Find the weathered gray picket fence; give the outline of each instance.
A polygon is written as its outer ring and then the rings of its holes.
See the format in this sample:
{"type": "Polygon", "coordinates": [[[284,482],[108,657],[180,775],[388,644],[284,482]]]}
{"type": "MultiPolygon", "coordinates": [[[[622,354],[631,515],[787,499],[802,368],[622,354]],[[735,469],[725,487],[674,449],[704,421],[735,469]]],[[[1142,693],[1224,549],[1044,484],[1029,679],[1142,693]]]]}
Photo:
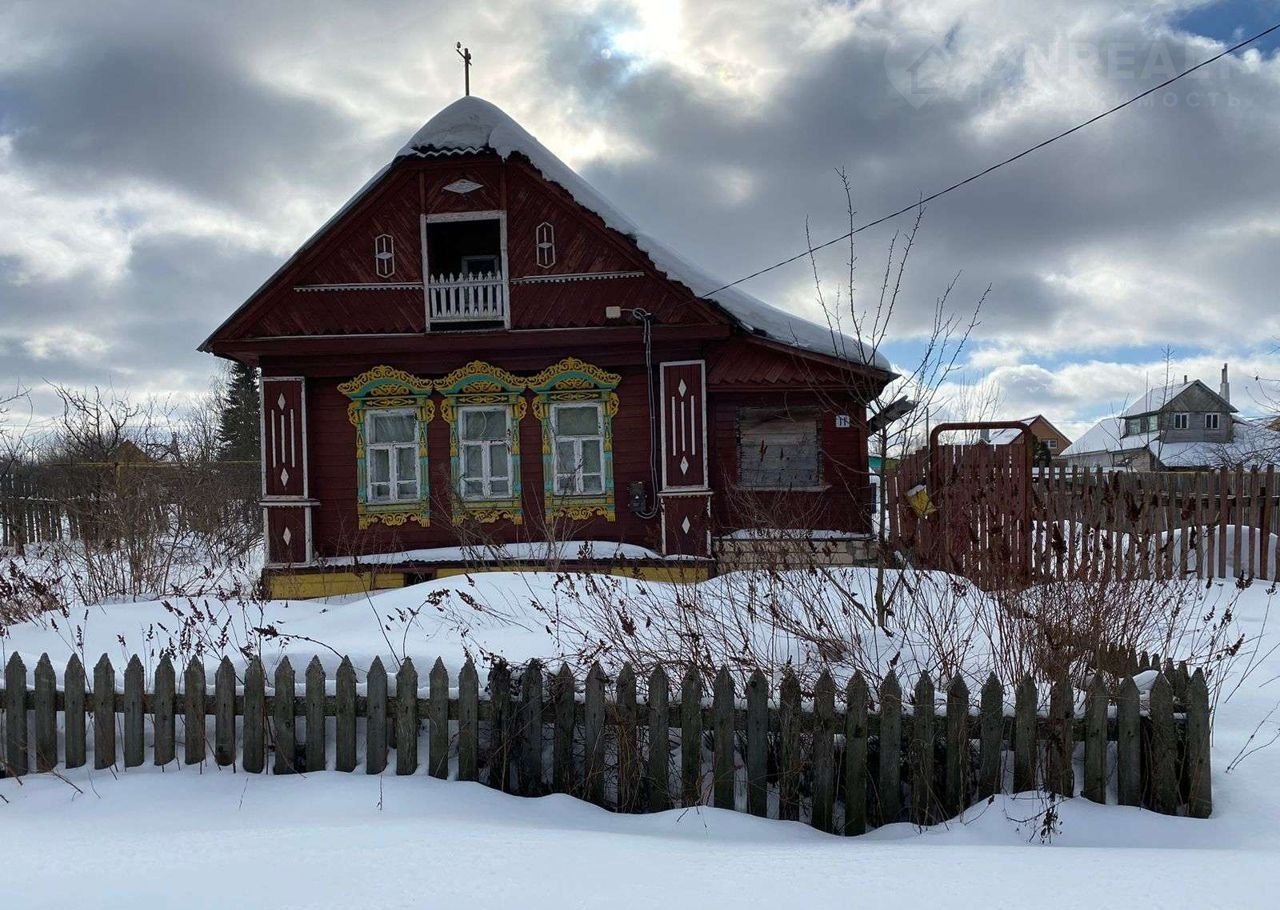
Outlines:
{"type": "Polygon", "coordinates": [[[924,674],[905,706],[899,680],[892,672],[873,693],[860,675],[849,681],[839,709],[833,679],[824,671],[806,704],[796,677],[786,673],[774,704],[765,674],[751,673],[741,707],[733,676],[723,667],[712,681],[710,705],[704,701],[704,678],[693,668],[684,675],[674,703],[668,676],[660,665],[649,675],[646,701],[638,699],[636,673],[627,664],[611,683],[597,664],[580,686],[567,666],[549,677],[535,660],[517,674],[502,663],[490,669],[485,699],[473,663],[463,666],[453,694],[445,665],[437,660],[421,698],[417,670],[407,658],[394,676],[398,696],[389,694],[388,673],[377,659],[366,674],[366,694],[358,695],[355,669],[345,658],[337,670],[335,695],[327,695],[324,669],[318,659],[310,661],[301,698],[289,660],[279,662],[270,694],[262,662],[253,659],[241,680],[225,657],[216,671],[210,699],[203,662],[191,659],[179,693],[173,661],[162,659],[146,692],[143,664],[135,655],[126,666],[122,693],[106,654],[97,662],[89,691],[82,662],[72,656],[60,691],[48,655],[39,659],[29,691],[26,668],[16,653],[8,662],[0,704],[4,707],[6,774],[24,774],[30,769],[29,726],[34,728],[35,771],[53,771],[59,761],[57,714],[64,713],[63,762],[68,769],[86,764],[86,719],[92,719],[95,767],[143,765],[149,718],[157,766],[176,761],[176,716],[184,717],[184,761],[235,766],[253,774],[264,772],[270,750],[275,774],[327,770],[326,737],[333,731],[337,772],[357,769],[357,719],[364,719],[365,772],[383,773],[394,746],[396,774],[409,775],[419,770],[419,730],[426,729],[428,774],[446,779],[455,753],[456,777],[520,794],[570,793],[619,811],[639,812],[705,804],[794,820],[805,816],[818,830],[858,834],[873,826],[906,819],[921,825],[942,821],[1006,787],[1006,756],[1012,753],[1012,791],[1043,789],[1061,796],[1075,796],[1074,744],[1083,742],[1083,797],[1106,803],[1112,764],[1118,803],[1207,818],[1211,810],[1208,692],[1202,670],[1188,676],[1185,666],[1156,676],[1144,706],[1132,677],[1110,692],[1099,676],[1084,696],[1084,711],[1077,717],[1074,691],[1065,679],[1051,686],[1047,713],[1041,714],[1038,689],[1029,677],[1015,687],[1013,716],[1005,715],[1005,689],[993,675],[983,687],[977,706],[959,676],[945,690],[945,709],[939,714],[933,681],[924,674]],[[546,742],[551,741],[551,775],[543,765],[546,742]],[[214,717],[212,744],[207,740],[207,716],[214,717]]]}

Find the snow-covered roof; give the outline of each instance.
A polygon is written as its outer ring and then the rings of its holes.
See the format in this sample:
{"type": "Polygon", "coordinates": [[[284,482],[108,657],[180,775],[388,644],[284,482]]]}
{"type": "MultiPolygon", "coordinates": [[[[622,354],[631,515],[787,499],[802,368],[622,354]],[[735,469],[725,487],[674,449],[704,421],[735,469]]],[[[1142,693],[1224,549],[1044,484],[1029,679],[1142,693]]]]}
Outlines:
{"type": "Polygon", "coordinates": [[[1280,462],[1280,433],[1267,427],[1264,422],[1233,418],[1233,439],[1229,443],[1209,442],[1160,442],[1158,432],[1146,432],[1122,437],[1125,417],[1110,417],[1098,422],[1059,455],[1066,457],[1100,453],[1114,453],[1148,449],[1165,467],[1242,466],[1246,468],[1280,462]]]}
{"type": "MultiPolygon", "coordinates": [[[[1152,389],[1126,409],[1120,416],[1125,417],[1132,417],[1159,411],[1193,386],[1199,386],[1205,391],[1215,396],[1219,395],[1199,380],[1189,381],[1152,389]]],[[[1228,410],[1233,411],[1237,410],[1224,399],[1223,402],[1228,410]]]]}
{"type": "Polygon", "coordinates": [[[1145,448],[1147,444],[1158,438],[1158,433],[1152,432],[1123,436],[1124,417],[1108,417],[1098,422],[1059,454],[1064,457],[1104,452],[1118,452],[1135,450],[1145,448]]]}
{"type": "MultiPolygon", "coordinates": [[[[497,106],[474,95],[457,99],[430,119],[399,152],[396,157],[475,153],[490,150],[505,158],[516,152],[527,158],[543,177],[565,189],[576,202],[598,215],[609,227],[633,239],[642,252],[648,255],[658,270],[702,297],[725,284],[692,264],[645,233],[594,188],[497,106]]],[[[813,352],[889,370],[889,361],[857,340],[766,303],[736,288],[728,288],[706,298],[717,304],[746,329],[767,338],[813,352]]]]}

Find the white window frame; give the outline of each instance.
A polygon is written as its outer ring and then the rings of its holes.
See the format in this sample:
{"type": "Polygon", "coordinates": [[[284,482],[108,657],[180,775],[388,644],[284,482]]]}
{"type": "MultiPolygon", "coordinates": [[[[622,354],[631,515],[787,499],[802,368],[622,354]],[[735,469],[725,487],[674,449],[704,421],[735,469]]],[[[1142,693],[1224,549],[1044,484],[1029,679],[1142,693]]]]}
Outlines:
{"type": "Polygon", "coordinates": [[[514,454],[512,450],[513,415],[511,406],[504,404],[486,404],[459,407],[457,416],[458,454],[458,492],[464,501],[508,500],[514,498],[515,480],[514,454]],[[466,415],[471,413],[499,411],[503,414],[506,424],[505,436],[501,439],[468,441],[465,437],[466,415]],[[499,445],[506,445],[508,468],[506,479],[508,492],[502,494],[493,494],[492,460],[489,449],[499,445]],[[466,450],[468,446],[479,446],[482,450],[480,477],[469,477],[466,472],[466,450]],[[468,481],[478,481],[481,485],[481,493],[468,496],[466,489],[468,481]]]}
{"type": "Polygon", "coordinates": [[[603,404],[597,401],[555,402],[551,407],[551,458],[553,473],[553,493],[557,496],[583,496],[596,497],[606,495],[607,468],[605,462],[604,438],[604,422],[605,418],[603,404]],[[593,408],[597,416],[597,433],[592,435],[577,435],[559,436],[557,413],[566,408],[593,408]],[[583,443],[598,443],[600,456],[600,490],[588,491],[583,488],[583,479],[587,472],[583,470],[583,443]],[[572,472],[562,471],[559,462],[559,446],[560,442],[573,442],[575,466],[572,472]],[[561,478],[572,473],[576,489],[567,492],[562,485],[561,478]]]}
{"type": "Polygon", "coordinates": [[[1056,452],[1058,448],[1058,440],[1051,438],[1044,440],[1046,447],[1048,451],[1052,452],[1056,452]]]}
{"type": "Polygon", "coordinates": [[[1221,423],[1220,414],[1215,412],[1207,412],[1204,416],[1204,428],[1207,430],[1217,430],[1221,428],[1221,423]]]}
{"type": "Polygon", "coordinates": [[[422,501],[421,461],[419,453],[422,432],[415,409],[409,408],[385,409],[369,409],[365,415],[365,451],[366,501],[372,505],[380,505],[422,501]],[[408,443],[370,443],[374,436],[372,426],[374,419],[380,416],[407,416],[413,419],[414,439],[408,443]],[[413,457],[415,493],[412,497],[400,497],[398,485],[402,482],[398,475],[399,460],[396,456],[396,449],[411,448],[413,457]],[[375,497],[374,489],[373,455],[374,451],[387,451],[389,463],[389,496],[385,498],[375,497]]]}
{"type": "Polygon", "coordinates": [[[1185,430],[1189,429],[1189,413],[1185,412],[1178,412],[1174,414],[1173,427],[1176,430],[1185,430]]]}
{"type": "Polygon", "coordinates": [[[425,327],[427,331],[431,332],[431,304],[430,300],[431,282],[428,267],[428,225],[438,223],[483,220],[497,220],[499,224],[499,260],[501,279],[503,283],[505,302],[503,324],[504,328],[510,328],[511,311],[509,285],[507,222],[506,210],[485,210],[468,212],[453,212],[426,214],[420,215],[420,239],[423,274],[423,298],[425,327]]]}

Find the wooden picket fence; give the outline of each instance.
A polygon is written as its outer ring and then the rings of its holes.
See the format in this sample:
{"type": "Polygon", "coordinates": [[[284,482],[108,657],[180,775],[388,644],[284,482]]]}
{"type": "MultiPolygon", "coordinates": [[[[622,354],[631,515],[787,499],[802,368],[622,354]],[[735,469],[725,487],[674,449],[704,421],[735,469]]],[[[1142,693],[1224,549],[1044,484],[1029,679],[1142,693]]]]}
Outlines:
{"type": "Polygon", "coordinates": [[[33,476],[16,472],[0,475],[0,546],[20,553],[27,544],[60,540],[73,533],[64,505],[42,488],[33,476]]]}
{"type": "Polygon", "coordinates": [[[775,702],[764,673],[751,673],[741,707],[731,672],[722,668],[711,683],[711,703],[704,702],[704,678],[693,668],[682,677],[676,702],[665,670],[658,665],[647,679],[647,699],[638,699],[636,672],[627,664],[612,682],[596,664],[580,686],[567,666],[550,675],[534,660],[516,675],[505,663],[492,667],[483,699],[476,669],[469,660],[454,682],[438,659],[422,696],[416,667],[406,658],[394,676],[395,695],[379,659],[368,669],[365,694],[357,694],[357,672],[346,658],[337,669],[335,694],[327,695],[325,671],[317,657],[307,667],[301,695],[289,660],[279,662],[270,691],[262,661],[251,660],[241,681],[229,659],[221,660],[209,693],[204,664],[194,657],[184,671],[179,692],[174,664],[167,656],[158,663],[148,691],[138,656],[127,662],[122,692],[106,654],[95,665],[91,691],[79,657],[68,661],[60,689],[47,654],[38,661],[30,690],[24,663],[16,653],[7,663],[1,700],[7,775],[86,765],[89,720],[96,769],[138,767],[146,761],[148,721],[156,766],[176,762],[176,718],[183,717],[183,761],[265,773],[269,753],[275,775],[327,770],[327,738],[332,734],[336,772],[358,769],[358,725],[364,728],[364,772],[383,774],[393,752],[396,775],[418,773],[423,734],[427,774],[446,779],[456,759],[456,777],[518,794],[568,793],[624,813],[707,805],[792,820],[804,818],[821,831],[855,835],[877,825],[906,820],[922,826],[945,820],[1011,785],[1013,793],[1037,789],[1106,803],[1111,780],[1117,803],[1203,818],[1211,813],[1208,693],[1204,673],[1165,665],[1143,701],[1133,677],[1125,678],[1111,691],[1098,674],[1077,714],[1076,694],[1065,679],[1051,685],[1044,713],[1039,690],[1029,677],[1015,687],[1013,715],[1006,716],[1006,688],[992,675],[975,705],[961,677],[938,694],[929,675],[920,676],[907,702],[893,672],[873,691],[860,675],[850,679],[839,707],[832,677],[824,671],[807,701],[794,674],[785,673],[775,702]],[[1077,743],[1083,743],[1083,787],[1077,790],[1073,764],[1077,743]],[[62,714],[63,746],[60,756],[58,714],[62,714]],[[550,742],[550,775],[543,760],[550,742]]]}
{"type": "Polygon", "coordinates": [[[919,566],[966,576],[986,588],[1046,579],[1227,579],[1280,577],[1280,488],[1275,467],[1172,473],[1133,473],[1058,467],[1033,469],[1021,448],[1013,446],[941,446],[906,457],[886,480],[891,543],[919,566]],[[926,488],[927,499],[912,494],[926,488]]]}

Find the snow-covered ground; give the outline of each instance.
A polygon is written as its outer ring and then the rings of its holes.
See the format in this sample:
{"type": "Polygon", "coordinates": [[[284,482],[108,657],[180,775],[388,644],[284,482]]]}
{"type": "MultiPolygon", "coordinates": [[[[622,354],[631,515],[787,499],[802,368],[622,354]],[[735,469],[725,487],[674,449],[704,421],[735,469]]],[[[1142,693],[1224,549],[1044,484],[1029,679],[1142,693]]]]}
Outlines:
{"type": "MultiPolygon", "coordinates": [[[[330,772],[293,777],[257,776],[210,767],[146,768],[0,780],[0,839],[5,845],[4,899],[24,907],[169,905],[204,906],[476,906],[684,908],[778,906],[797,899],[812,907],[888,904],[989,907],[1062,906],[1250,907],[1274,905],[1273,875],[1280,853],[1280,743],[1259,749],[1227,772],[1235,756],[1268,743],[1277,733],[1280,661],[1267,620],[1280,595],[1254,584],[1235,599],[1232,622],[1247,639],[1218,704],[1214,745],[1214,816],[1204,822],[1072,799],[1060,807],[1056,833],[1046,845],[1039,835],[1043,802],[1038,795],[1007,796],[926,832],[902,823],[853,839],[820,835],[803,826],[704,808],[649,816],[619,816],[564,797],[522,799],[457,782],[330,772]]],[[[488,649],[516,660],[573,651],[575,644],[547,631],[547,611],[571,611],[570,599],[551,575],[495,575],[433,583],[343,604],[273,602],[241,608],[212,602],[122,604],[79,611],[56,623],[12,626],[2,649],[23,654],[29,670],[44,650],[60,665],[72,651],[115,656],[150,650],[192,628],[175,613],[201,610],[203,628],[225,629],[228,654],[269,626],[282,635],[263,642],[268,667],[285,652],[301,659],[319,653],[331,673],[343,652],[362,670],[375,657],[413,656],[423,674],[438,654],[455,670],[466,654],[488,649]]],[[[663,587],[615,580],[624,594],[662,598],[663,587]]],[[[1236,592],[1229,583],[1208,594],[1220,610],[1236,592]]],[[[717,579],[703,593],[742,594],[729,580],[717,579]]]]}

